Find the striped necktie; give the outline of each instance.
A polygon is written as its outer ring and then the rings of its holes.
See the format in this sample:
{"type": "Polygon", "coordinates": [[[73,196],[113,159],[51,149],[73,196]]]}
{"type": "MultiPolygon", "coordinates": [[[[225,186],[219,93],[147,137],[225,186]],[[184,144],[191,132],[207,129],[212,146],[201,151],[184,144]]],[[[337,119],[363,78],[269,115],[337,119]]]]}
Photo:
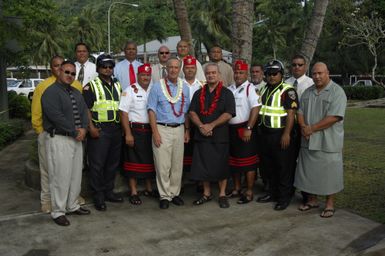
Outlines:
{"type": "Polygon", "coordinates": [[[74,115],[75,128],[81,128],[81,123],[80,116],[78,108],[77,103],[74,96],[71,88],[67,89],[67,93],[68,92],[71,99],[72,105],[73,117],[74,115]]]}
{"type": "Polygon", "coordinates": [[[82,84],[83,84],[84,76],[84,64],[81,64],[81,66],[78,77],[78,81],[82,84]]]}

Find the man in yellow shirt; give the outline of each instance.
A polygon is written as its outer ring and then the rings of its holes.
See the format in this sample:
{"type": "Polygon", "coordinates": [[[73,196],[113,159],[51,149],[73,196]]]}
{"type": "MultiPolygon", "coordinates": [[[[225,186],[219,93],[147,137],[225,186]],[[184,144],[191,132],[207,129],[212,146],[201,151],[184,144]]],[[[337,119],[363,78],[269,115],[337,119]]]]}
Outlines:
{"type": "MultiPolygon", "coordinates": [[[[38,135],[38,147],[39,165],[41,180],[41,208],[42,212],[49,213],[51,212],[51,199],[48,178],[47,160],[46,159],[44,134],[42,112],[41,98],[45,90],[51,85],[55,82],[59,74],[61,65],[64,60],[64,58],[60,56],[53,56],[50,62],[50,66],[52,75],[40,83],[36,88],[33,95],[31,107],[31,118],[32,126],[35,131],[38,135]]],[[[76,80],[70,85],[82,92],[82,84],[76,80]]],[[[79,203],[84,205],[84,199],[79,197],[79,203]]]]}

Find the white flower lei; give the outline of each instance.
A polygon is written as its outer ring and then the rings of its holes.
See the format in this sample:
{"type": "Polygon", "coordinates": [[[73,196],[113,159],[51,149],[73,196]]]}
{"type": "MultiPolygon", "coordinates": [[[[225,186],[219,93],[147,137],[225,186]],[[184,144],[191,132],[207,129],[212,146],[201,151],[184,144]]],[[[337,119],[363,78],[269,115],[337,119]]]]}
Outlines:
{"type": "Polygon", "coordinates": [[[161,79],[160,82],[162,91],[167,100],[171,103],[174,104],[179,101],[180,98],[182,94],[183,90],[183,80],[179,78],[178,77],[177,84],[177,92],[175,96],[173,97],[169,94],[167,89],[165,79],[161,79]]]}

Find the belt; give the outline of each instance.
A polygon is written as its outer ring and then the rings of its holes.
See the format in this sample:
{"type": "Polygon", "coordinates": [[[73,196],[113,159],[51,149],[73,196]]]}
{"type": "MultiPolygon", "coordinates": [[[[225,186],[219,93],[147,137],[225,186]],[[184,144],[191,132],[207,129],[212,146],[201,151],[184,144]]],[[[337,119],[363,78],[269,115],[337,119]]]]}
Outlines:
{"type": "Polygon", "coordinates": [[[271,128],[263,126],[260,126],[259,129],[262,133],[269,134],[282,133],[284,130],[284,128],[271,128]]]}
{"type": "Polygon", "coordinates": [[[53,129],[49,131],[47,131],[50,135],[50,137],[54,137],[56,135],[68,136],[72,136],[72,134],[68,132],[59,131],[54,129],[53,129]]]}
{"type": "Polygon", "coordinates": [[[130,122],[130,127],[133,128],[145,129],[149,129],[151,128],[150,124],[146,123],[130,122]]]}
{"type": "Polygon", "coordinates": [[[170,124],[164,123],[158,123],[156,124],[164,126],[174,128],[181,126],[183,124],[177,123],[168,123],[170,124]]]}

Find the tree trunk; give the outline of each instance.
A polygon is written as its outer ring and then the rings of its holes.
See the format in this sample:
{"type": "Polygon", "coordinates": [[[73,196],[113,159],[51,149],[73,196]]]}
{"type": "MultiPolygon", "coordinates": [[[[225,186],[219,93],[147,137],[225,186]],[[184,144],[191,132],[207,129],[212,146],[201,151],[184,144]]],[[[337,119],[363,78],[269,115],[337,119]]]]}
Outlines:
{"type": "Polygon", "coordinates": [[[191,28],[189,23],[187,10],[186,5],[184,0],[173,0],[174,8],[178,26],[180,34],[182,40],[185,40],[189,42],[190,46],[190,52],[193,56],[194,54],[194,50],[192,42],[192,37],[191,28]]]}
{"type": "Polygon", "coordinates": [[[232,42],[232,52],[233,62],[237,59],[245,59],[250,65],[252,58],[252,38],[253,32],[254,10],[254,0],[233,0],[232,5],[232,42]]]}
{"type": "Polygon", "coordinates": [[[311,18],[310,23],[301,47],[300,53],[306,58],[308,63],[312,61],[317,45],[318,40],[320,36],[322,30],[324,19],[329,1],[330,0],[314,0],[314,4],[311,18]]]}
{"type": "MultiPolygon", "coordinates": [[[[6,76],[6,61],[4,56],[3,55],[3,49],[1,49],[0,52],[0,120],[9,120],[8,101],[7,85],[6,76]]],[[[3,6],[3,2],[4,1],[0,0],[0,22],[4,22],[3,19],[3,12],[2,14],[3,6]]]]}

